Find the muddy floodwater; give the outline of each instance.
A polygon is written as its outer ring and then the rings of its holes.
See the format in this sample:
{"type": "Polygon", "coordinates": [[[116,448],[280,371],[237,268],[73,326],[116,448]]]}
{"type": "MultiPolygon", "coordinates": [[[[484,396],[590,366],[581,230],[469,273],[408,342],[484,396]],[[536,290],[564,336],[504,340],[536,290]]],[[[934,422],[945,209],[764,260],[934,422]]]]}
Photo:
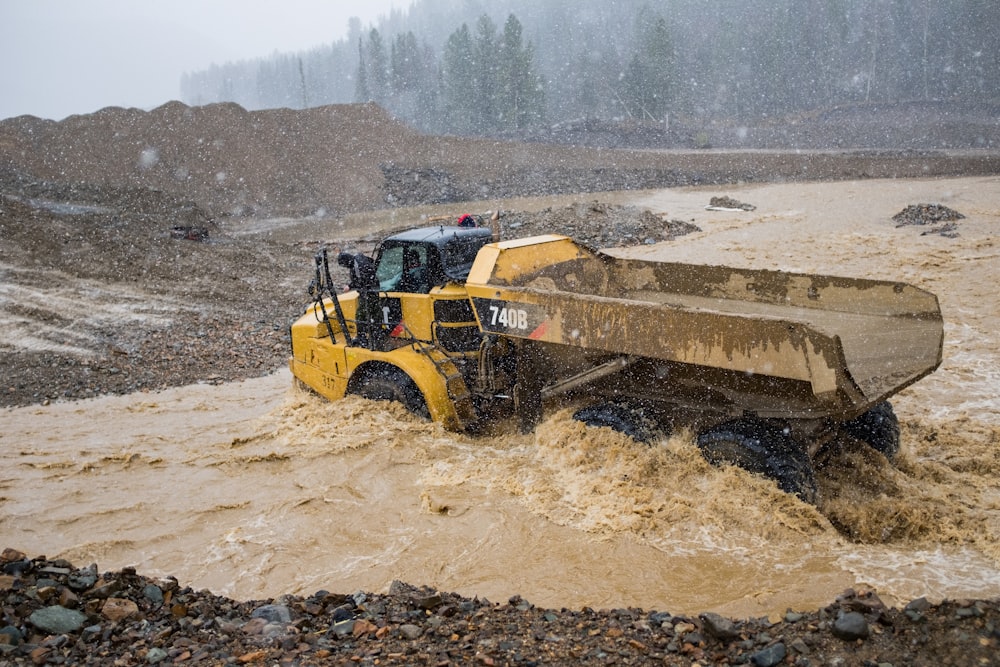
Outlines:
{"type": "Polygon", "coordinates": [[[394,406],[351,398],[333,404],[294,388],[287,370],[249,381],[3,410],[0,414],[0,545],[108,569],[132,565],[146,574],[174,575],[188,585],[243,599],[328,590],[382,592],[395,579],[500,601],[518,593],[536,605],[559,608],[639,606],[686,614],[709,610],[741,618],[823,606],[847,587],[873,587],[891,605],[924,595],[931,599],[1000,596],[1000,248],[1000,177],[676,189],[614,196],[698,225],[703,230],[670,243],[615,251],[627,256],[900,280],[937,293],[946,322],[943,367],[893,399],[902,427],[902,452],[894,468],[876,454],[850,449],[817,474],[822,500],[814,508],[739,470],[713,468],[702,460],[689,433],[677,433],[651,447],[573,422],[569,405],[551,412],[533,434],[506,433],[477,438],[449,433],[394,406]],[[941,202],[965,215],[954,236],[921,226],[896,227],[890,218],[909,204],[941,202]],[[725,194],[756,206],[754,211],[705,211],[710,195],[725,194]]]}

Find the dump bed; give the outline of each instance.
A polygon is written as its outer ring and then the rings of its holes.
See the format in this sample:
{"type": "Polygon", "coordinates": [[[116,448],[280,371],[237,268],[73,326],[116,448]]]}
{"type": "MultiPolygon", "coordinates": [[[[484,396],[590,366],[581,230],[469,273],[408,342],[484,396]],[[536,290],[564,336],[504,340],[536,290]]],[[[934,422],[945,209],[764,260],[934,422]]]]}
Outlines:
{"type": "MultiPolygon", "coordinates": [[[[738,408],[759,412],[769,406],[795,411],[795,416],[849,418],[933,371],[941,362],[943,323],[936,296],[904,283],[712,266],[620,259],[585,248],[564,237],[552,235],[486,245],[479,253],[466,285],[483,331],[575,348],[588,355],[616,354],[656,361],[662,369],[686,369],[675,376],[701,379],[711,386],[704,396],[721,396],[738,408]]],[[[675,391],[663,381],[663,393],[675,391]]]]}

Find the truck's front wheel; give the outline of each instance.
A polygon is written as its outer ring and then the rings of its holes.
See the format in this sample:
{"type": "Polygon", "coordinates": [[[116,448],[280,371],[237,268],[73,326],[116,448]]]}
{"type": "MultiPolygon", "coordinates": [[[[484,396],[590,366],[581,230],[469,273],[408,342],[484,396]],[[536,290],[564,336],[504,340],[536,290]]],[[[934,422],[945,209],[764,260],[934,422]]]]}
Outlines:
{"type": "Polygon", "coordinates": [[[704,457],[714,465],[731,464],[736,465],[752,473],[763,475],[774,480],[783,491],[793,493],[806,502],[815,504],[818,496],[814,473],[806,451],[795,443],[786,430],[775,424],[753,419],[738,419],[712,427],[698,436],[697,443],[704,457]]]}
{"type": "Polygon", "coordinates": [[[422,394],[420,390],[409,376],[398,368],[390,366],[382,366],[364,372],[363,376],[352,380],[349,392],[370,400],[386,400],[399,402],[408,410],[418,416],[429,419],[430,414],[422,394]]]}

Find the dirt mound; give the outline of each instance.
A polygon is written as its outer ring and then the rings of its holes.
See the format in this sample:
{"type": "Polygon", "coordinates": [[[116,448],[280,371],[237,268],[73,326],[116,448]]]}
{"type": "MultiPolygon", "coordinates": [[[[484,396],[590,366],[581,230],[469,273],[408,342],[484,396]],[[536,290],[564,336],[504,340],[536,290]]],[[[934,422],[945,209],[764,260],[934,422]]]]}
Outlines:
{"type": "Polygon", "coordinates": [[[144,189],[191,201],[212,216],[308,216],[331,217],[376,208],[540,195],[779,180],[867,178],[995,173],[1000,170],[1000,157],[994,154],[892,153],[859,154],[800,152],[668,152],[528,144],[507,141],[420,135],[373,104],[333,105],[302,110],[274,109],[249,112],[231,102],[194,108],[172,101],[149,112],[112,107],[87,115],[73,116],[57,122],[25,116],[0,121],[0,192],[14,193],[37,181],[72,188],[86,195],[88,188],[144,189]]]}
{"type": "Polygon", "coordinates": [[[193,108],[173,101],[149,112],[111,107],[87,116],[72,116],[58,123],[24,116],[0,122],[0,154],[8,170],[22,172],[37,180],[91,184],[103,187],[138,187],[185,196],[217,215],[274,215],[334,213],[381,205],[379,164],[411,149],[418,136],[374,105],[337,105],[301,111],[279,110],[249,112],[232,103],[193,108]]]}
{"type": "Polygon", "coordinates": [[[214,220],[206,211],[193,202],[174,198],[164,193],[138,188],[129,188],[81,186],[65,187],[47,183],[34,183],[19,195],[0,194],[0,224],[7,248],[0,249],[0,256],[17,265],[30,258],[30,264],[62,270],[79,277],[130,281],[137,274],[173,278],[191,274],[183,271],[192,269],[172,253],[175,247],[167,243],[173,227],[180,226],[203,229],[210,234],[218,230],[214,220]]]}
{"type": "Polygon", "coordinates": [[[0,194],[0,294],[4,295],[0,318],[4,339],[0,344],[0,405],[12,405],[161,388],[195,382],[231,380],[262,375],[281,365],[287,352],[284,334],[291,310],[304,300],[304,288],[288,276],[308,265],[294,250],[264,239],[226,234],[206,211],[194,202],[149,189],[56,184],[36,182],[25,184],[17,195],[0,194]]]}
{"type": "Polygon", "coordinates": [[[939,204],[925,204],[921,203],[908,206],[891,218],[897,223],[897,227],[909,225],[925,225],[945,221],[953,221],[965,218],[964,215],[946,206],[939,204]]]}

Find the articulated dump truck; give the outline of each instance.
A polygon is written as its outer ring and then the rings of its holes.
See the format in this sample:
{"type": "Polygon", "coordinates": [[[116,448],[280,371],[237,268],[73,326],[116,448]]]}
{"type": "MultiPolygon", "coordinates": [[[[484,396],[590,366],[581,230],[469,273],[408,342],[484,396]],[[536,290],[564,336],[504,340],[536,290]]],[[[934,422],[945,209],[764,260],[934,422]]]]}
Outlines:
{"type": "Polygon", "coordinates": [[[415,229],[384,239],[373,257],[341,254],[336,261],[352,273],[348,292],[333,284],[325,250],[317,254],[312,305],[291,327],[291,371],[299,383],[334,401],[348,394],[400,402],[410,410],[456,431],[480,432],[485,425],[512,422],[530,431],[549,407],[574,407],[574,417],[592,427],[609,427],[648,443],[678,427],[692,428],[703,455],[714,464],[733,464],[774,479],[782,489],[815,503],[814,468],[844,435],[861,440],[891,459],[899,448],[899,425],[887,398],[935,370],[942,360],[943,321],[935,295],[898,282],[616,258],[555,234],[498,242],[489,228],[446,226],[415,229]]]}

